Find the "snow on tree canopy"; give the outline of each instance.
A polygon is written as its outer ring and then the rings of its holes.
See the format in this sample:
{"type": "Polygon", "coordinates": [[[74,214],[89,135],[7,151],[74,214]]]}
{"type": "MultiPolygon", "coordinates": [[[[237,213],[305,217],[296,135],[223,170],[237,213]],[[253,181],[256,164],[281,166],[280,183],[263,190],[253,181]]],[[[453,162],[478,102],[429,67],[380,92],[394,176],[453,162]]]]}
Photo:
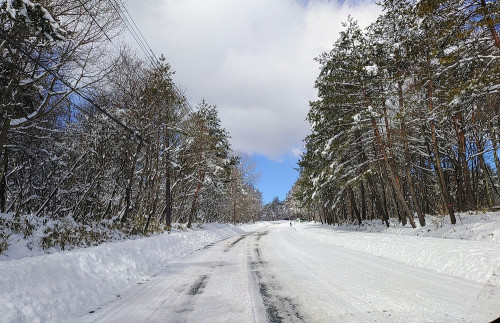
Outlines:
{"type": "Polygon", "coordinates": [[[458,46],[454,46],[456,45],[452,46],[451,46],[444,49],[444,53],[445,55],[449,55],[453,53],[458,50],[458,46]]]}
{"type": "Polygon", "coordinates": [[[375,64],[374,64],[370,66],[366,66],[363,68],[365,72],[369,75],[373,75],[374,76],[378,74],[378,66],[375,64]]]}
{"type": "Polygon", "coordinates": [[[6,15],[14,21],[19,21],[25,24],[27,28],[32,28],[40,34],[43,34],[49,41],[62,40],[64,39],[65,32],[46,9],[39,4],[36,4],[28,0],[0,0],[0,13],[2,16],[6,15]]]}

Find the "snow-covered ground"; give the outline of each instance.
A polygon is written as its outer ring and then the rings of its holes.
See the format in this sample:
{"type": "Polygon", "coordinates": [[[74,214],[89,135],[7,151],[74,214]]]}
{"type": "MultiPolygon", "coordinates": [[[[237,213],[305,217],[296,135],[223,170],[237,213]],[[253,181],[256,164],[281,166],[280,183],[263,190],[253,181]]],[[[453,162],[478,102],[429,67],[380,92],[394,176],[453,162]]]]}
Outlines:
{"type": "MultiPolygon", "coordinates": [[[[285,300],[285,306],[300,306],[306,318],[314,318],[311,313],[319,303],[305,304],[306,299],[324,296],[326,300],[332,297],[327,291],[320,291],[321,279],[334,279],[336,283],[325,281],[329,288],[339,288],[348,294],[335,296],[339,302],[350,302],[346,297],[357,297],[348,288],[366,288],[367,298],[373,301],[369,307],[378,314],[352,313],[356,307],[367,305],[352,303],[325,308],[323,318],[336,318],[340,320],[349,320],[347,316],[336,316],[335,311],[355,319],[389,319],[384,310],[392,308],[386,302],[413,295],[422,297],[420,305],[430,307],[418,318],[430,320],[453,318],[471,322],[478,317],[492,317],[490,300],[499,300],[500,280],[499,213],[461,215],[463,224],[451,225],[444,219],[429,217],[427,227],[414,229],[393,224],[387,229],[377,221],[368,222],[363,226],[328,226],[315,223],[296,223],[291,228],[287,222],[275,226],[267,222],[237,226],[217,224],[208,224],[194,230],[180,231],[147,238],[103,244],[99,246],[18,259],[27,255],[23,247],[18,255],[12,250],[9,258],[4,257],[0,264],[0,321],[71,321],[101,307],[105,303],[125,293],[139,283],[150,286],[161,282],[152,277],[165,271],[166,265],[171,270],[163,279],[177,279],[176,272],[181,271],[185,280],[189,275],[185,266],[204,260],[198,267],[205,268],[208,259],[221,264],[221,268],[212,265],[211,288],[212,297],[221,297],[225,290],[236,292],[237,286],[248,284],[248,276],[242,285],[235,276],[224,281],[225,274],[218,276],[217,271],[233,268],[230,263],[240,258],[241,262],[234,268],[245,268],[244,273],[265,271],[272,281],[267,282],[254,277],[253,293],[260,288],[280,285],[282,297],[269,291],[261,295],[264,301],[257,302],[255,296],[250,301],[269,311],[279,305],[268,305],[273,300],[285,300]],[[443,288],[432,301],[436,302],[447,293],[457,293],[452,284],[457,284],[474,292],[483,305],[478,310],[482,316],[474,316],[460,307],[460,303],[444,299],[451,308],[439,313],[439,308],[427,301],[434,289],[443,288]],[[381,284],[393,285],[395,291],[376,291],[379,279],[381,284]],[[433,287],[421,290],[418,284],[424,284],[426,278],[432,280],[433,287]],[[254,268],[257,258],[261,259],[261,268],[254,268]],[[379,297],[387,297],[387,301],[374,300],[375,294],[379,297]],[[299,287],[313,286],[311,290],[295,290],[299,287]],[[245,248],[239,241],[244,238],[248,241],[245,248]],[[177,264],[189,255],[183,266],[177,264]],[[297,277],[312,281],[308,282],[297,281],[297,277]],[[215,248],[201,249],[214,243],[215,248]],[[409,278],[414,285],[405,286],[409,278]],[[217,277],[221,278],[221,284],[215,283],[217,277]],[[424,275],[419,281],[414,275],[424,275]],[[286,275],[280,276],[279,270],[283,270],[286,275]],[[225,256],[217,256],[220,249],[225,256]],[[441,281],[446,281],[446,286],[439,285],[441,281]],[[257,232],[249,237],[247,232],[257,232]]],[[[399,314],[393,313],[392,319],[402,319],[407,311],[401,306],[399,314]]],[[[199,286],[204,286],[209,276],[199,273],[203,279],[199,286]]],[[[459,300],[468,302],[467,293],[462,293],[459,300]]],[[[253,310],[253,319],[262,318],[253,310]]],[[[411,296],[406,302],[416,302],[411,296]]],[[[198,269],[190,270],[198,275],[198,269]]]]}
{"type": "MultiPolygon", "coordinates": [[[[446,263],[446,255],[424,268],[393,260],[385,255],[379,256],[338,245],[347,240],[363,241],[370,237],[402,238],[402,236],[339,231],[304,223],[291,228],[287,223],[279,223],[253,233],[227,239],[172,263],[158,275],[140,285],[136,285],[118,296],[108,300],[77,319],[83,322],[236,322],[409,322],[487,322],[497,318],[500,301],[500,287],[436,271],[436,267],[446,263]]],[[[408,252],[417,239],[425,248],[436,249],[449,240],[432,238],[408,237],[408,239],[392,240],[408,252]]],[[[456,252],[474,261],[476,252],[460,248],[456,252]]],[[[498,260],[498,255],[490,249],[491,256],[498,260]]]]}
{"type": "Polygon", "coordinates": [[[500,244],[494,242],[472,241],[466,241],[454,239],[445,239],[429,237],[407,236],[401,235],[345,231],[341,229],[323,226],[316,224],[301,224],[296,226],[297,230],[305,235],[320,241],[348,249],[359,251],[384,258],[450,275],[468,279],[480,283],[489,284],[500,287],[500,244]]]}
{"type": "MultiPolygon", "coordinates": [[[[183,257],[209,244],[237,235],[256,230],[269,224],[262,222],[257,224],[236,226],[223,224],[206,224],[201,228],[164,234],[147,238],[117,242],[105,243],[99,246],[5,261],[0,261],[0,321],[14,321],[27,322],[67,320],[76,315],[83,313],[88,309],[138,281],[146,279],[160,270],[171,260],[183,257]]],[[[11,259],[26,255],[26,249],[20,246],[18,255],[11,251],[11,259]]],[[[40,252],[36,249],[35,254],[40,252]]]]}
{"type": "Polygon", "coordinates": [[[458,214],[459,219],[456,225],[451,225],[449,217],[427,216],[426,220],[427,225],[413,229],[409,224],[402,226],[392,218],[388,229],[380,220],[363,222],[362,226],[356,225],[331,226],[309,223],[296,224],[295,228],[313,236],[317,239],[350,249],[360,251],[394,260],[414,266],[429,269],[482,283],[488,283],[500,287],[500,212],[472,212],[458,214]]]}
{"type": "Polygon", "coordinates": [[[361,226],[357,225],[344,225],[339,227],[344,230],[385,233],[392,234],[430,237],[465,240],[486,241],[500,243],[500,212],[478,212],[457,213],[457,225],[451,225],[449,216],[426,216],[426,226],[421,227],[417,219],[415,219],[417,228],[413,229],[408,223],[406,226],[401,226],[396,219],[390,219],[390,227],[388,228],[380,220],[364,221],[361,226]]]}

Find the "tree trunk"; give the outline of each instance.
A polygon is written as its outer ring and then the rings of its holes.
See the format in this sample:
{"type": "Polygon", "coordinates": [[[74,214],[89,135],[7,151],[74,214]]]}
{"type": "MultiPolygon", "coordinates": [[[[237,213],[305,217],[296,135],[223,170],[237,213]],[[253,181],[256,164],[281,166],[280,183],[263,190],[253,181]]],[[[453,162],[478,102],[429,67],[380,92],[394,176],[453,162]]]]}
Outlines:
{"type": "Polygon", "coordinates": [[[370,196],[370,210],[368,220],[372,221],[375,217],[375,197],[373,193],[371,193],[370,196]]]}
{"type": "Polygon", "coordinates": [[[367,215],[367,208],[366,204],[365,189],[364,184],[362,181],[360,186],[361,202],[361,216],[362,220],[366,220],[367,218],[366,213],[367,215]]]}
{"type": "Polygon", "coordinates": [[[101,220],[104,219],[106,219],[111,209],[112,203],[112,201],[115,195],[117,190],[118,190],[118,185],[117,183],[114,187],[112,194],[108,202],[106,209],[103,214],[101,218],[101,220]]]}
{"type": "Polygon", "coordinates": [[[464,181],[464,177],[462,171],[459,160],[458,162],[454,164],[454,175],[457,188],[457,200],[458,210],[463,212],[466,208],[463,201],[465,201],[466,197],[463,186],[466,185],[462,182],[464,181]]]}
{"type": "Polygon", "coordinates": [[[375,204],[375,208],[380,219],[385,223],[388,228],[389,226],[388,218],[387,214],[382,205],[381,198],[378,193],[374,182],[370,175],[369,175],[367,179],[372,192],[373,200],[375,204]]]}
{"type": "MultiPolygon", "coordinates": [[[[432,147],[435,160],[435,164],[438,174],[438,178],[441,184],[440,187],[445,200],[445,204],[450,216],[451,223],[454,224],[456,223],[456,217],[455,219],[454,209],[448,189],[448,187],[441,164],[441,160],[438,146],[437,142],[437,138],[434,120],[431,116],[430,126],[431,128],[432,143],[432,147]]],[[[427,69],[429,77],[428,82],[428,106],[431,113],[433,112],[433,83],[430,77],[430,61],[429,52],[427,52],[427,69]]]]}
{"type": "Polygon", "coordinates": [[[136,169],[136,164],[140,150],[142,145],[142,141],[141,140],[138,144],[136,151],[132,159],[132,161],[130,169],[128,178],[128,182],[125,193],[125,210],[123,215],[120,220],[121,223],[125,223],[128,219],[129,214],[131,205],[131,193],[134,175],[135,167],[136,169]]]}
{"type": "MultiPolygon", "coordinates": [[[[495,125],[494,124],[492,120],[490,123],[490,128],[491,138],[493,149],[493,153],[496,170],[497,176],[497,184],[500,184],[500,160],[498,154],[498,138],[495,125]]],[[[498,116],[500,113],[500,104],[493,102],[492,96],[488,97],[488,106],[490,110],[491,111],[492,111],[494,115],[498,116]]],[[[497,117],[497,126],[500,122],[500,118],[497,117]]]]}
{"type": "MultiPolygon", "coordinates": [[[[377,214],[380,219],[389,227],[388,217],[382,205],[381,198],[379,195],[371,174],[367,174],[367,181],[372,193],[372,203],[374,203],[377,214]]],[[[359,154],[360,164],[364,165],[362,169],[363,173],[367,173],[369,170],[365,163],[368,160],[363,148],[361,141],[361,136],[356,132],[356,140],[357,144],[356,146],[358,150],[359,154]]],[[[364,186],[361,187],[364,189],[364,186]]],[[[373,207],[372,210],[373,212],[373,207]]]]}
{"type": "Polygon", "coordinates": [[[413,204],[417,213],[420,225],[425,227],[425,217],[420,208],[414,186],[411,171],[411,160],[410,156],[408,140],[406,131],[406,127],[404,111],[404,106],[402,85],[402,81],[400,79],[398,82],[399,108],[401,115],[401,134],[403,142],[405,159],[405,167],[409,190],[413,201],[413,204]]]}
{"type": "MultiPolygon", "coordinates": [[[[151,218],[155,214],[158,207],[158,202],[160,194],[160,184],[157,178],[158,178],[160,161],[159,160],[159,154],[160,148],[159,135],[158,133],[156,140],[157,144],[156,145],[156,150],[154,151],[155,159],[154,173],[150,186],[153,194],[152,199],[153,200],[151,208],[149,211],[147,222],[144,229],[144,233],[147,233],[151,218]]],[[[162,214],[159,216],[161,220],[161,218],[162,214]]],[[[149,197],[147,200],[150,201],[149,197]]]]}
{"type": "Polygon", "coordinates": [[[473,195],[472,190],[470,186],[470,176],[469,169],[466,157],[466,146],[465,131],[463,125],[463,121],[462,112],[457,112],[454,117],[454,126],[455,130],[458,140],[458,152],[460,168],[463,176],[463,183],[465,194],[465,204],[466,208],[469,208],[473,199],[473,195]]]}
{"type": "Polygon", "coordinates": [[[6,186],[6,176],[8,168],[8,149],[6,148],[5,147],[4,152],[3,161],[1,169],[0,180],[0,210],[3,214],[6,210],[6,195],[7,191],[6,186]]]}
{"type": "Polygon", "coordinates": [[[484,159],[483,150],[484,149],[479,139],[476,139],[476,143],[478,150],[479,155],[478,156],[479,162],[481,167],[483,171],[483,180],[485,187],[486,199],[488,204],[488,208],[491,209],[493,205],[492,204],[491,194],[489,186],[488,175],[487,176],[488,169],[484,159]]]}
{"type": "Polygon", "coordinates": [[[232,206],[232,218],[234,224],[236,224],[237,218],[237,209],[236,204],[237,200],[236,191],[236,178],[233,178],[232,189],[232,199],[233,197],[232,206]]]}
{"type": "Polygon", "coordinates": [[[500,161],[498,155],[498,145],[495,131],[494,131],[493,127],[491,128],[492,138],[493,152],[494,160],[496,168],[497,174],[498,179],[500,180],[500,161]]]}
{"type": "Polygon", "coordinates": [[[348,200],[349,199],[351,206],[352,213],[354,214],[357,220],[359,225],[361,225],[362,221],[361,216],[356,204],[355,197],[354,193],[351,186],[349,184],[347,187],[348,200]]]}
{"type": "Polygon", "coordinates": [[[403,195],[402,196],[401,188],[399,184],[399,180],[396,178],[397,176],[392,168],[387,152],[385,150],[375,118],[372,115],[371,120],[375,139],[380,148],[379,149],[381,152],[384,160],[387,167],[389,177],[395,192],[397,200],[401,205],[409,220],[412,227],[415,228],[416,226],[413,217],[406,201],[403,195]]]}
{"type": "Polygon", "coordinates": [[[202,183],[204,179],[205,174],[201,171],[199,171],[198,174],[198,183],[197,188],[194,195],[191,207],[188,221],[187,228],[191,228],[192,223],[194,216],[196,208],[197,199],[202,186],[202,183]]]}
{"type": "Polygon", "coordinates": [[[389,152],[389,160],[394,170],[397,170],[396,164],[396,160],[393,152],[393,148],[391,134],[391,130],[389,124],[388,118],[387,109],[385,102],[385,97],[383,100],[382,98],[382,102],[384,117],[385,125],[386,129],[387,145],[389,152]]]}
{"type": "Polygon", "coordinates": [[[158,206],[159,188],[159,184],[160,183],[156,184],[156,173],[155,173],[151,187],[153,191],[154,195],[152,204],[151,209],[149,212],[146,224],[144,229],[144,233],[147,233],[150,222],[153,215],[155,215],[158,206]]]}
{"type": "Polygon", "coordinates": [[[419,204],[417,195],[415,191],[414,185],[411,172],[411,167],[410,165],[411,161],[410,157],[408,141],[406,135],[406,126],[403,121],[402,126],[402,132],[405,155],[405,167],[408,184],[408,186],[413,202],[419,221],[419,222],[422,227],[426,225],[425,221],[425,217],[421,209],[419,204]]]}
{"type": "MultiPolygon", "coordinates": [[[[171,171],[169,163],[168,162],[166,166],[165,181],[165,203],[164,212],[163,216],[165,217],[165,221],[167,230],[170,231],[171,227],[171,208],[172,210],[171,203],[171,171]]],[[[171,154],[167,153],[167,160],[169,161],[170,155],[171,154]]]]}
{"type": "MultiPolygon", "coordinates": [[[[386,131],[387,143],[387,147],[389,151],[389,162],[392,169],[395,173],[395,178],[397,182],[397,186],[401,188],[401,184],[400,179],[398,173],[398,168],[396,164],[396,160],[393,152],[393,148],[391,136],[391,130],[389,124],[386,104],[384,103],[387,101],[383,97],[382,102],[386,131]]],[[[400,212],[400,209],[396,201],[398,199],[394,198],[395,192],[394,187],[391,191],[392,195],[391,195],[395,209],[399,219],[403,226],[407,224],[406,218],[405,214],[400,212]]],[[[409,216],[413,216],[410,213],[409,216]]]]}
{"type": "MultiPolygon", "coordinates": [[[[401,184],[400,179],[398,173],[398,168],[396,165],[396,160],[393,151],[392,146],[391,131],[388,120],[387,108],[385,103],[387,99],[383,98],[381,103],[383,108],[384,118],[386,130],[387,143],[387,147],[389,151],[389,162],[392,169],[395,173],[395,178],[399,187],[401,188],[401,184]]],[[[394,187],[391,192],[392,201],[399,219],[403,226],[407,224],[405,213],[401,214],[400,209],[396,201],[394,187]]]]}
{"type": "Polygon", "coordinates": [[[7,141],[7,135],[9,131],[10,127],[10,118],[7,116],[6,116],[0,132],[0,151],[2,151],[6,141],[7,141]]]}
{"type": "Polygon", "coordinates": [[[486,0],[481,0],[481,5],[483,10],[483,14],[485,15],[486,20],[486,24],[491,34],[495,44],[498,49],[500,50],[500,38],[496,31],[495,27],[495,23],[492,18],[490,13],[488,11],[486,3],[486,0]]]}

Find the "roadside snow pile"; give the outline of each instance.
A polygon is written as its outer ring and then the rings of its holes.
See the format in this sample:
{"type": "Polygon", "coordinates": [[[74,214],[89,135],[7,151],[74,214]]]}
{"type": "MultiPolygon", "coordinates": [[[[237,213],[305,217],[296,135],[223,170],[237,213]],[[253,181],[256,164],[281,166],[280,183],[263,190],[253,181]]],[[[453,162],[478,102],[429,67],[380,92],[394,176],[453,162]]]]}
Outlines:
{"type": "Polygon", "coordinates": [[[175,232],[142,239],[105,243],[100,246],[8,261],[0,261],[0,313],[1,321],[62,321],[76,315],[81,315],[104,300],[114,296],[115,292],[126,288],[135,282],[147,278],[161,269],[171,260],[180,258],[211,243],[239,234],[256,230],[266,225],[266,222],[253,225],[245,225],[237,226],[221,224],[207,224],[200,228],[183,232],[175,232]]]}
{"type": "MultiPolygon", "coordinates": [[[[70,216],[55,219],[48,216],[42,216],[36,217],[30,214],[18,215],[14,213],[0,213],[0,244],[4,243],[3,248],[0,246],[0,261],[19,259],[26,257],[39,256],[67,250],[72,250],[85,247],[97,246],[105,242],[113,242],[131,239],[145,238],[142,236],[125,232],[126,227],[122,227],[120,230],[113,226],[112,220],[103,220],[99,223],[87,224],[78,223],[70,216]]],[[[152,235],[158,235],[158,233],[152,233],[152,235]]]]}
{"type": "Polygon", "coordinates": [[[499,213],[489,213],[485,214],[462,215],[463,226],[459,221],[455,226],[444,220],[438,225],[434,225],[429,220],[427,226],[419,228],[404,227],[392,224],[389,228],[370,220],[365,226],[343,226],[335,227],[311,223],[295,224],[296,229],[301,233],[308,235],[313,238],[346,248],[367,253],[422,268],[451,275],[494,286],[500,286],[500,246],[499,242],[500,230],[499,213]]]}
{"type": "MultiPolygon", "coordinates": [[[[124,226],[117,228],[111,220],[105,220],[91,225],[78,223],[70,216],[63,218],[53,219],[49,217],[34,217],[28,214],[15,217],[14,213],[0,213],[0,262],[61,252],[97,246],[106,243],[111,243],[132,240],[143,239],[147,237],[134,232],[133,228],[124,226]]],[[[185,225],[173,223],[171,233],[185,232],[185,225]]],[[[164,234],[163,232],[151,232],[148,237],[153,237],[164,234]]],[[[205,228],[213,228],[212,224],[208,225],[203,224],[205,228]]],[[[239,225],[240,230],[247,225],[239,225]]],[[[199,224],[193,225],[202,228],[199,224]]]]}
{"type": "Polygon", "coordinates": [[[363,221],[362,225],[345,225],[338,227],[344,230],[348,230],[406,235],[468,240],[485,241],[500,243],[500,212],[469,212],[457,214],[457,224],[451,225],[449,216],[426,216],[426,226],[422,227],[419,224],[418,219],[414,219],[418,227],[414,229],[408,224],[405,226],[400,225],[396,219],[391,219],[389,229],[379,220],[367,221],[363,221]]]}

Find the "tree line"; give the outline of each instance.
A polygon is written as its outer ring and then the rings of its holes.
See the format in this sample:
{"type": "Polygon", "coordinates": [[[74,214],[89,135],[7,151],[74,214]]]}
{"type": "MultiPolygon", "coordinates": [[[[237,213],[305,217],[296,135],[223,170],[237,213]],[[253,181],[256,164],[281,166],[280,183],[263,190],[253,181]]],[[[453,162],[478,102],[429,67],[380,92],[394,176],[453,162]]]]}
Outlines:
{"type": "Polygon", "coordinates": [[[203,100],[193,109],[172,79],[173,71],[164,58],[141,58],[125,44],[117,44],[116,37],[126,29],[122,4],[115,0],[53,0],[49,1],[3,0],[0,4],[0,212],[0,251],[7,249],[10,233],[22,233],[26,238],[43,225],[42,247],[98,243],[109,238],[102,229],[117,230],[126,234],[146,234],[170,229],[173,223],[186,223],[188,228],[195,222],[244,222],[258,219],[261,211],[261,193],[255,188],[256,174],[248,156],[233,151],[229,143],[230,135],[221,124],[216,107],[203,100]]]}
{"type": "Polygon", "coordinates": [[[383,11],[376,21],[363,31],[353,18],[349,18],[332,49],[316,58],[320,66],[320,73],[315,83],[319,99],[311,103],[307,118],[311,125],[311,134],[305,138],[306,151],[299,162],[300,175],[290,197],[296,210],[330,224],[350,221],[360,223],[367,219],[380,219],[389,225],[389,218],[396,218],[404,225],[425,225],[425,214],[449,214],[451,223],[456,224],[456,212],[494,208],[500,199],[500,161],[498,155],[500,124],[500,2],[481,0],[384,0],[379,3],[383,11]]]}

